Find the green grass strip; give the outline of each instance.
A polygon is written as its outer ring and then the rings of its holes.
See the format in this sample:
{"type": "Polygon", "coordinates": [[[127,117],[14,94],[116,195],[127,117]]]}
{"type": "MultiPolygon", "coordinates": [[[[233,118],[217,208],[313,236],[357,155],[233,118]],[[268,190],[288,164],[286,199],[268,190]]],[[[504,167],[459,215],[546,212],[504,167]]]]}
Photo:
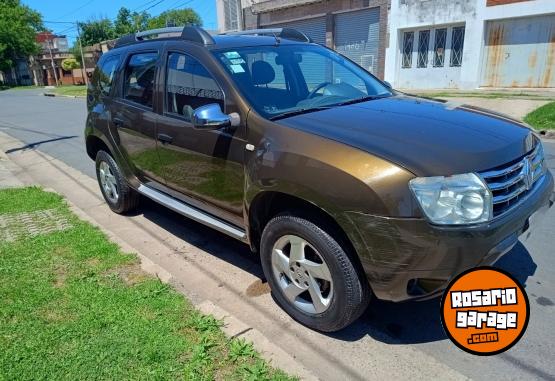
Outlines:
{"type": "Polygon", "coordinates": [[[13,242],[0,242],[0,379],[99,380],[161,380],[174,379],[197,380],[227,379],[236,380],[290,380],[289,376],[269,366],[249,344],[240,340],[228,340],[221,329],[221,322],[198,312],[187,300],[168,285],[142,272],[135,256],[123,253],[100,230],[81,220],[71,213],[62,198],[55,194],[34,187],[0,191],[0,214],[22,213],[48,209],[55,210],[70,222],[68,229],[19,239],[13,242]]]}

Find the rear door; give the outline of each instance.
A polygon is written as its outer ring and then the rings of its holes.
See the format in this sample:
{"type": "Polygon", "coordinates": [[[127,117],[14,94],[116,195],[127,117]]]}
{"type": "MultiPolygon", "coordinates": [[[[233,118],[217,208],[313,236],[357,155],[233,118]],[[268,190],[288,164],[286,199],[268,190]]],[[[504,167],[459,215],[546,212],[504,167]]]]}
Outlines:
{"type": "Polygon", "coordinates": [[[155,103],[155,80],[158,70],[160,53],[156,50],[145,50],[131,52],[125,60],[121,78],[120,94],[113,103],[111,118],[115,139],[123,156],[132,169],[133,173],[142,183],[163,182],[162,178],[157,175],[157,170],[159,163],[156,148],[156,125],[157,115],[152,107],[155,103]]]}
{"type": "Polygon", "coordinates": [[[244,136],[245,128],[244,122],[239,126],[226,129],[209,131],[195,129],[190,121],[195,108],[209,104],[218,104],[223,112],[231,112],[227,106],[223,89],[205,65],[191,54],[179,49],[165,52],[161,91],[163,95],[163,111],[158,122],[158,149],[160,160],[160,172],[165,178],[169,193],[176,197],[238,226],[244,226],[243,213],[244,171],[243,163],[245,144],[244,136]]]}

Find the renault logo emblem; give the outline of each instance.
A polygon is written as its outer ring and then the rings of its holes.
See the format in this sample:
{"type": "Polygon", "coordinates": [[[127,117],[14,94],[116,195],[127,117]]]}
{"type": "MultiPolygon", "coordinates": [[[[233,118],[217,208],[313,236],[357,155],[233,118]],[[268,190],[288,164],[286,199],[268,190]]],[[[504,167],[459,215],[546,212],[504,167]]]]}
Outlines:
{"type": "Polygon", "coordinates": [[[533,175],[530,160],[529,158],[525,158],[523,161],[523,167],[521,171],[521,172],[526,190],[530,190],[533,184],[533,175]]]}

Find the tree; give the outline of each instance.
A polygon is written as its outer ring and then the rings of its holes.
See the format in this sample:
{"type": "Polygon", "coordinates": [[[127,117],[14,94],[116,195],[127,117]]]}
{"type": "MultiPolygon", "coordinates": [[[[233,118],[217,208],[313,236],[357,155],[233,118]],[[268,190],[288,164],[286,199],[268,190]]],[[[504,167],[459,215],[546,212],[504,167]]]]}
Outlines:
{"type": "Polygon", "coordinates": [[[81,28],[81,39],[83,46],[90,46],[100,42],[116,38],[116,33],[113,24],[109,19],[105,18],[104,19],[94,20],[90,20],[86,22],[79,23],[79,27],[81,28]]]}
{"type": "Polygon", "coordinates": [[[70,53],[73,54],[73,55],[78,63],[79,63],[83,62],[83,58],[81,54],[81,50],[79,44],[79,39],[76,39],[75,43],[74,44],[70,49],[70,53]]]}
{"type": "Polygon", "coordinates": [[[80,65],[75,58],[67,58],[62,61],[62,66],[63,70],[68,71],[70,71],[74,69],[80,68],[80,65]]]}
{"type": "Polygon", "coordinates": [[[167,11],[162,13],[158,16],[152,18],[148,23],[148,28],[151,29],[162,28],[168,26],[202,26],[202,20],[198,14],[194,10],[189,8],[184,9],[167,11]]]}
{"type": "Polygon", "coordinates": [[[21,4],[19,0],[0,0],[0,70],[8,70],[15,64],[15,60],[19,57],[25,57],[38,52],[39,47],[35,39],[36,33],[43,28],[41,15],[27,6],[21,4]]]}
{"type": "Polygon", "coordinates": [[[114,24],[116,36],[120,37],[127,34],[134,33],[138,31],[147,29],[148,22],[151,18],[150,14],[145,11],[140,13],[136,12],[132,12],[127,8],[121,7],[119,11],[114,24]]]}

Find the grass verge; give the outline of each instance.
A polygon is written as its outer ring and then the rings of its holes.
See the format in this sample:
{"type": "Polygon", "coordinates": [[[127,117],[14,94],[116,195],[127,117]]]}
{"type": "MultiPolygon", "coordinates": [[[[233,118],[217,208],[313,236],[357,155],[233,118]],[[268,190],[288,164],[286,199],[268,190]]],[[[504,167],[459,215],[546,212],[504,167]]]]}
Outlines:
{"type": "Polygon", "coordinates": [[[528,93],[524,92],[502,92],[480,91],[440,91],[436,92],[427,92],[415,93],[415,95],[431,98],[474,98],[497,99],[514,99],[537,100],[555,100],[554,97],[541,94],[528,93]]]}
{"type": "Polygon", "coordinates": [[[25,225],[9,225],[11,229],[33,229],[34,235],[10,234],[19,239],[0,241],[0,379],[119,379],[195,379],[203,380],[218,379],[289,380],[289,376],[269,366],[247,341],[226,338],[220,327],[220,321],[200,313],[185,299],[168,285],[142,272],[135,256],[122,253],[116,245],[108,241],[101,231],[73,215],[61,197],[35,187],[0,190],[0,218],[11,220],[24,215],[26,220],[31,216],[49,211],[65,221],[61,229],[41,232],[40,219],[32,228],[25,225]]]}
{"type": "Polygon", "coordinates": [[[533,127],[538,130],[551,130],[555,129],[555,102],[552,102],[542,106],[528,114],[524,119],[524,121],[533,127]]]}
{"type": "Polygon", "coordinates": [[[0,91],[5,90],[25,90],[42,88],[44,87],[42,86],[29,85],[25,86],[16,86],[0,85],[0,91]]]}
{"type": "Polygon", "coordinates": [[[87,86],[85,85],[67,85],[65,86],[59,86],[54,89],[53,90],[54,93],[58,95],[71,96],[86,96],[87,90],[87,86]]]}

